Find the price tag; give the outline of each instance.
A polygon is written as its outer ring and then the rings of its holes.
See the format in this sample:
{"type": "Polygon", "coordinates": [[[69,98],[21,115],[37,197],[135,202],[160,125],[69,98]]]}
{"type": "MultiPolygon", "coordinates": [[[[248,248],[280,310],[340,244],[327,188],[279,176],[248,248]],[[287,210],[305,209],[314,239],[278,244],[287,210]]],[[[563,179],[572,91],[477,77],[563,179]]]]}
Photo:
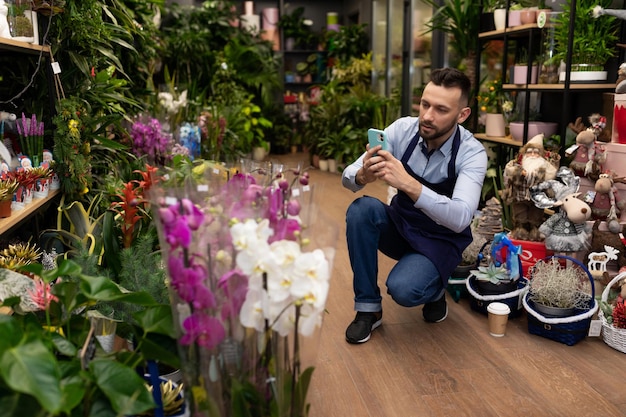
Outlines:
{"type": "Polygon", "coordinates": [[[197,185],[197,191],[200,192],[208,192],[209,190],[209,186],[206,184],[201,184],[197,185]]]}
{"type": "Polygon", "coordinates": [[[53,62],[52,64],[51,62],[52,71],[53,69],[53,74],[60,74],[61,72],[60,64],[57,62],[53,62]]]}
{"type": "Polygon", "coordinates": [[[590,325],[588,336],[591,337],[599,337],[601,333],[602,327],[602,322],[603,321],[595,319],[597,320],[591,320],[590,325]]]}

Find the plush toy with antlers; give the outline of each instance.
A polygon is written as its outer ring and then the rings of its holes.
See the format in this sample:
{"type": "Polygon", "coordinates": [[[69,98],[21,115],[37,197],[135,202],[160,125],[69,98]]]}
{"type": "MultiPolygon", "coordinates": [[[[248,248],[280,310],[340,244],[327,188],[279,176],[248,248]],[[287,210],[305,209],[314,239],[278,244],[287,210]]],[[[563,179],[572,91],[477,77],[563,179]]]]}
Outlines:
{"type": "Polygon", "coordinates": [[[597,123],[595,128],[592,126],[578,133],[576,137],[576,144],[566,150],[566,155],[574,157],[569,165],[576,175],[582,177],[586,177],[594,181],[597,179],[602,170],[602,165],[606,160],[606,152],[604,146],[599,144],[597,140],[601,122],[597,123]]]}
{"type": "Polygon", "coordinates": [[[598,220],[606,220],[609,224],[609,228],[611,229],[610,223],[617,220],[621,212],[626,205],[626,201],[620,199],[619,193],[614,182],[624,183],[624,177],[615,177],[611,171],[600,175],[595,183],[593,192],[588,192],[585,198],[590,205],[592,210],[592,218],[598,220]]]}
{"type": "Polygon", "coordinates": [[[555,207],[559,207],[560,210],[548,218],[538,229],[541,235],[545,237],[545,243],[546,249],[558,252],[576,252],[587,249],[590,243],[589,239],[591,232],[591,226],[586,221],[591,217],[591,209],[587,203],[577,197],[581,193],[573,193],[565,196],[555,203],[555,207]]]}

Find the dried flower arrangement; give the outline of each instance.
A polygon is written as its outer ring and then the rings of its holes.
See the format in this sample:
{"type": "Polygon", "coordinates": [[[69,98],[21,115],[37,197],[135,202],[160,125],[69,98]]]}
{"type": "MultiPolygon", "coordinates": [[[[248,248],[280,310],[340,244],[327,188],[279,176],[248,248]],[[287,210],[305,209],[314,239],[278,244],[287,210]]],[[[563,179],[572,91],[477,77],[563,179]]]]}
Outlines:
{"type": "Polygon", "coordinates": [[[532,278],[530,281],[529,292],[529,299],[536,304],[544,305],[549,307],[583,309],[588,308],[588,305],[591,291],[590,282],[586,273],[582,268],[575,266],[563,266],[558,258],[551,258],[548,260],[541,260],[534,265],[530,273],[532,278]]]}

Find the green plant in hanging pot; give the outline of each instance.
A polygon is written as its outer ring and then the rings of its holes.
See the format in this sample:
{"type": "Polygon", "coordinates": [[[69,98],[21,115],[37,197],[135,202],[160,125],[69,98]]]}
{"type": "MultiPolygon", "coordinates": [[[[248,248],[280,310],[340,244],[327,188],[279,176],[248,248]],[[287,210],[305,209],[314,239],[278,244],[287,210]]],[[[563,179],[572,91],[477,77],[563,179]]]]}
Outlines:
{"type": "MultiPolygon", "coordinates": [[[[606,7],[611,4],[611,0],[579,0],[575,3],[576,11],[573,21],[570,17],[573,0],[568,0],[563,6],[563,11],[555,19],[555,51],[554,58],[560,61],[567,62],[570,27],[573,26],[573,34],[571,55],[572,71],[569,78],[573,81],[581,81],[606,80],[607,74],[604,70],[607,61],[616,56],[616,44],[619,25],[615,17],[611,16],[594,17],[593,11],[596,6],[606,7]],[[591,71],[597,73],[595,78],[588,78],[584,75],[574,74],[581,71],[591,71]]],[[[565,72],[561,72],[560,78],[561,82],[565,80],[565,72]]]]}

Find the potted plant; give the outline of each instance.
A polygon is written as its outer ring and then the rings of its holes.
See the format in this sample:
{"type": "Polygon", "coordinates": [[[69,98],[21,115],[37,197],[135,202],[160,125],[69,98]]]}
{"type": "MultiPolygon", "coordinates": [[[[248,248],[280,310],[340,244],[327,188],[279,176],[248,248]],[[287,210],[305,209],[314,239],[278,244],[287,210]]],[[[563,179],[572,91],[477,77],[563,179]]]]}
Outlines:
{"type": "Polygon", "coordinates": [[[2,179],[0,182],[0,218],[10,217],[11,213],[11,206],[13,197],[16,191],[20,184],[14,179],[2,179]]]}
{"type": "Polygon", "coordinates": [[[10,395],[13,401],[4,404],[3,412],[7,415],[92,415],[96,412],[112,415],[134,415],[156,407],[153,399],[136,369],[149,359],[157,359],[178,366],[176,355],[161,356],[162,352],[153,335],[175,336],[170,306],[157,305],[147,293],[125,291],[105,276],[89,276],[74,262],[66,260],[60,262],[54,269],[48,270],[37,264],[25,266],[24,271],[36,276],[32,292],[3,300],[2,306],[12,307],[20,303],[21,298],[30,297],[37,310],[9,316],[0,314],[0,332],[3,336],[0,345],[0,359],[2,366],[0,381],[5,395],[10,395]],[[94,304],[113,300],[145,306],[145,310],[137,315],[138,324],[135,330],[135,349],[104,353],[98,344],[88,313],[93,312],[94,304]],[[30,375],[27,379],[14,378],[18,375],[30,375]]]}
{"type": "MultiPolygon", "coordinates": [[[[576,2],[575,16],[571,19],[572,0],[568,0],[563,6],[563,12],[555,18],[555,57],[561,61],[565,62],[568,55],[568,45],[570,26],[574,26],[571,55],[572,66],[569,80],[575,82],[607,80],[607,73],[604,69],[606,62],[616,55],[616,45],[619,26],[615,17],[611,16],[594,17],[593,10],[597,5],[605,7],[611,4],[610,0],[580,0],[576,2]]],[[[559,82],[565,81],[566,71],[560,73],[559,82]]]]}
{"type": "Polygon", "coordinates": [[[473,88],[476,78],[476,56],[479,52],[478,35],[479,31],[481,8],[476,6],[475,2],[468,0],[445,0],[441,2],[434,0],[425,0],[425,2],[435,10],[431,18],[426,24],[429,32],[437,30],[450,35],[450,46],[455,54],[454,58],[457,62],[456,67],[463,70],[470,79],[473,88]]]}
{"type": "Polygon", "coordinates": [[[517,285],[517,279],[512,278],[505,264],[501,264],[497,265],[493,262],[489,262],[487,266],[478,266],[478,268],[470,271],[474,279],[474,283],[482,295],[495,294],[500,294],[513,291],[517,285]]]}
{"type": "Polygon", "coordinates": [[[312,21],[304,18],[304,7],[297,7],[290,13],[286,13],[281,16],[276,25],[281,29],[285,44],[285,50],[289,51],[295,49],[313,49],[316,45],[318,40],[316,35],[312,32],[312,21]]]}
{"type": "Polygon", "coordinates": [[[530,270],[530,279],[528,299],[533,302],[534,309],[547,316],[554,317],[570,316],[577,311],[583,310],[589,307],[591,288],[587,272],[583,269],[582,265],[565,265],[556,257],[552,257],[547,260],[540,260],[530,270]]]}

